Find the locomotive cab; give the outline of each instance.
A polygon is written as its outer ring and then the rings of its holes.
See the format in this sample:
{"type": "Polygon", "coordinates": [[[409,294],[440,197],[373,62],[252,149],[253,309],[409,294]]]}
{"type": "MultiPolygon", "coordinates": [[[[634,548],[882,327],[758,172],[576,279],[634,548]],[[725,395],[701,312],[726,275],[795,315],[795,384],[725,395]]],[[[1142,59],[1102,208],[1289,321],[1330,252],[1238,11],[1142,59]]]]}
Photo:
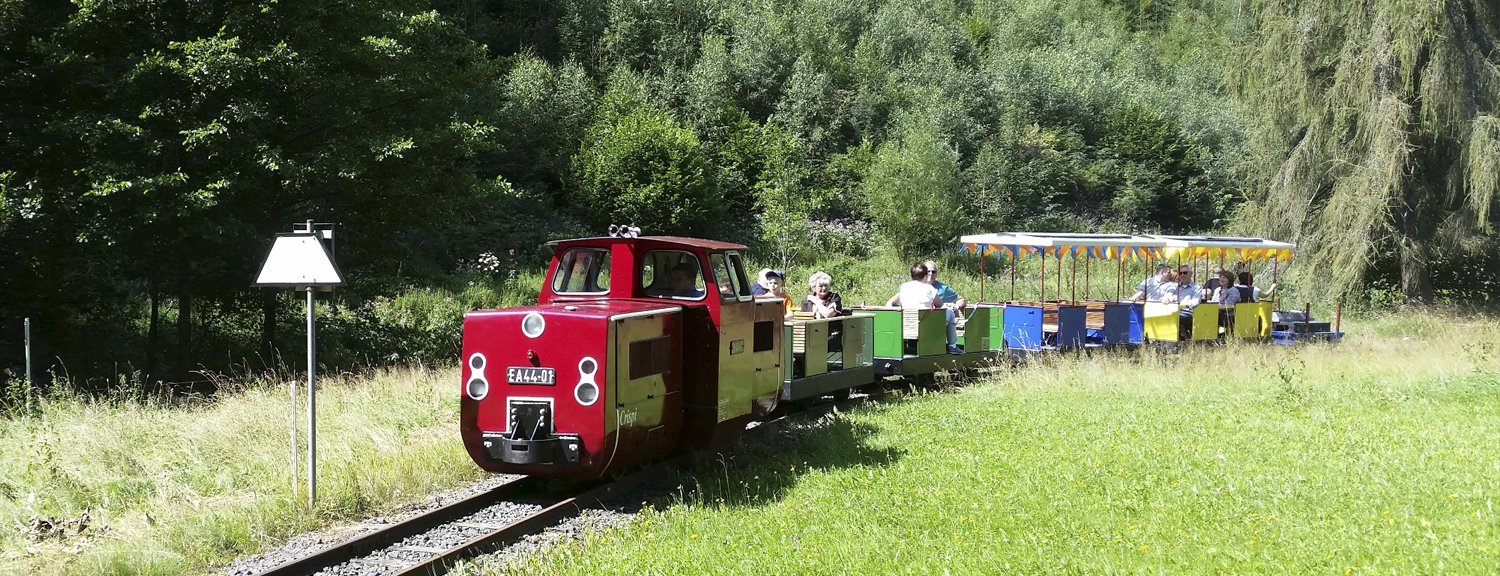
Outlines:
{"type": "Polygon", "coordinates": [[[754,300],[742,261],[743,245],[670,237],[609,237],[559,241],[537,306],[472,312],[465,317],[463,351],[462,433],[471,459],[491,471],[554,476],[593,477],[657,457],[684,446],[711,447],[735,440],[750,419],[774,409],[781,381],[781,302],[754,300]]]}

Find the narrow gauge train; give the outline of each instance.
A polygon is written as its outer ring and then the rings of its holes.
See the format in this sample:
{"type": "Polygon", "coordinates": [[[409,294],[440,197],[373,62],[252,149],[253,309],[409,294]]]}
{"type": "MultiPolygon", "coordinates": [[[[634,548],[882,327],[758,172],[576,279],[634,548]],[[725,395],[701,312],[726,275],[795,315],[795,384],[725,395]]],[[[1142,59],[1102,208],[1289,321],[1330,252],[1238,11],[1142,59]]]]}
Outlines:
{"type": "MultiPolygon", "coordinates": [[[[681,237],[638,237],[628,234],[553,242],[554,254],[537,306],[471,312],[465,317],[462,355],[461,434],[472,460],[488,471],[555,477],[590,478],[616,472],[684,448],[714,448],[736,440],[750,421],[772,412],[779,403],[844,393],[887,376],[926,377],[941,371],[971,369],[993,363],[1005,354],[1138,343],[1154,338],[1176,338],[1176,309],[1149,312],[1141,303],[1061,299],[1061,288],[1047,300],[1044,274],[1042,299],[970,305],[959,340],[961,354],[947,353],[945,311],[866,307],[839,318],[783,320],[783,301],[753,298],[742,245],[681,237]]],[[[1164,256],[1160,249],[1173,241],[1188,250],[1195,240],[1122,236],[986,235],[965,239],[964,248],[989,255],[1006,245],[1014,257],[1079,255],[1099,257],[1164,256]]],[[[1238,241],[1235,257],[1253,257],[1266,241],[1255,239],[1199,239],[1223,258],[1225,247],[1238,241]]],[[[1242,323],[1255,328],[1212,333],[1217,338],[1272,339],[1270,322],[1242,323]]],[[[1237,311],[1242,317],[1259,318],[1266,303],[1237,311]]]]}

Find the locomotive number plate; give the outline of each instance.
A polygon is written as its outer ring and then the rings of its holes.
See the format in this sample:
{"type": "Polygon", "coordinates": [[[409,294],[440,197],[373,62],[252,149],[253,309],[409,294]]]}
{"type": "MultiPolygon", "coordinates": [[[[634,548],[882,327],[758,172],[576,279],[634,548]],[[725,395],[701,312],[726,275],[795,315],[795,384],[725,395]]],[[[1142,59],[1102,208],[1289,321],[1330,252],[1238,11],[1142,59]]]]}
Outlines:
{"type": "Polygon", "coordinates": [[[555,385],[555,369],[551,368],[521,367],[507,367],[507,384],[518,385],[555,385]]]}

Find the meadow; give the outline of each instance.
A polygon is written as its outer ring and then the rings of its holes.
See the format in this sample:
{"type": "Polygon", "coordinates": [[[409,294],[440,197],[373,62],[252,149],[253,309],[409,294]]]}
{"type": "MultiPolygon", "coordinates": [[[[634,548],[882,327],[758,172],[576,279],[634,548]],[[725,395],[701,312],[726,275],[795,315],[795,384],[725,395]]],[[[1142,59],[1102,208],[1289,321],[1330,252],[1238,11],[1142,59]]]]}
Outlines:
{"type": "Polygon", "coordinates": [[[1500,491],[1500,392],[1496,321],[1449,313],[1393,313],[1349,322],[1353,334],[1339,346],[1297,348],[1256,346],[1050,357],[947,394],[918,393],[808,422],[785,424],[682,475],[680,490],[626,526],[599,532],[507,567],[482,561],[465,567],[466,574],[981,574],[1224,574],[1500,574],[1500,525],[1495,504],[1500,491]]]}
{"type": "MultiPolygon", "coordinates": [[[[293,535],[369,516],[380,510],[423,499],[430,493],[481,476],[463,451],[456,429],[458,406],[456,369],[407,368],[319,379],[319,499],[314,509],[292,495],[288,422],[290,405],[286,384],[269,381],[223,392],[211,401],[102,398],[60,394],[45,399],[38,415],[0,420],[0,552],[0,574],[58,575],[81,574],[173,575],[200,571],[213,564],[278,544],[293,535]],[[39,538],[33,527],[40,518],[58,519],[62,533],[39,538]],[[77,524],[86,513],[88,525],[80,531],[77,524]]],[[[297,417],[305,427],[305,412],[297,417]]]]}

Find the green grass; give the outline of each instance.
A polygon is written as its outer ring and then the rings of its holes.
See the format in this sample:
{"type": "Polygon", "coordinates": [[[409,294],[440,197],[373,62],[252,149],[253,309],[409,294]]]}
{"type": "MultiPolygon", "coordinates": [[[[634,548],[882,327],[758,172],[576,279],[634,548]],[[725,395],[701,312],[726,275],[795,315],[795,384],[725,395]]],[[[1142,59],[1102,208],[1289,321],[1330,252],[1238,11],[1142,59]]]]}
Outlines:
{"type": "Polygon", "coordinates": [[[468,573],[625,574],[1093,574],[1178,573],[1201,574],[1490,574],[1500,572],[1500,460],[1500,359],[1493,346],[1464,343],[1500,338],[1497,322],[1449,315],[1407,313],[1351,321],[1352,336],[1340,346],[1292,349],[1257,345],[1169,354],[1143,353],[1050,358],[950,394],[919,395],[769,432],[685,476],[680,494],[658,503],[624,528],[595,533],[510,567],[470,565],[468,573]]]}
{"type": "Polygon", "coordinates": [[[319,503],[312,511],[292,498],[290,489],[289,402],[286,386],[259,385],[195,405],[95,401],[78,398],[50,398],[36,417],[0,420],[0,526],[0,574],[181,574],[280,543],[290,535],[368,515],[374,510],[422,498],[431,492],[481,475],[464,452],[456,430],[458,401],[454,369],[405,369],[384,371],[371,377],[334,377],[319,380],[319,503]],[[93,522],[81,535],[34,542],[12,527],[26,524],[33,514],[63,519],[75,518],[87,508],[93,522]]]}

